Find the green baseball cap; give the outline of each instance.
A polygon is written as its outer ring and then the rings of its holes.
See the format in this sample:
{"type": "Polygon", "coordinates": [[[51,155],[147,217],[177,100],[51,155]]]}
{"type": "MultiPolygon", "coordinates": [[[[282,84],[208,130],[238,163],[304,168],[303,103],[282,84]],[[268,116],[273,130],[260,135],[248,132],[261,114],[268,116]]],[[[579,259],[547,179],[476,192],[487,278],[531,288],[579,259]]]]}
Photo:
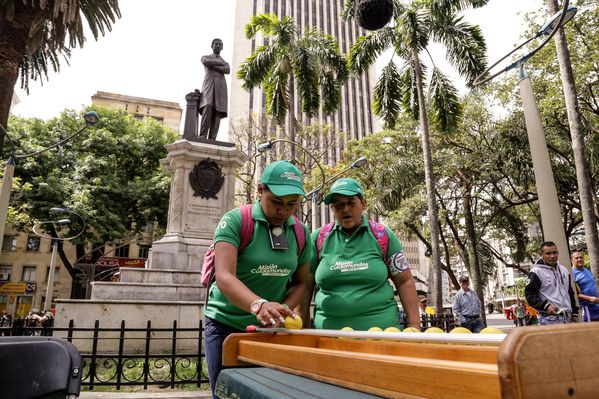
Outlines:
{"type": "Polygon", "coordinates": [[[266,166],[262,175],[261,183],[266,184],[271,192],[276,196],[297,195],[305,195],[303,187],[303,178],[299,169],[288,161],[276,161],[266,166]]]}
{"type": "Polygon", "coordinates": [[[339,178],[334,182],[324,200],[324,203],[327,205],[331,203],[335,195],[342,195],[350,197],[352,196],[359,195],[362,199],[364,196],[363,191],[359,183],[355,179],[349,178],[339,178]]]}

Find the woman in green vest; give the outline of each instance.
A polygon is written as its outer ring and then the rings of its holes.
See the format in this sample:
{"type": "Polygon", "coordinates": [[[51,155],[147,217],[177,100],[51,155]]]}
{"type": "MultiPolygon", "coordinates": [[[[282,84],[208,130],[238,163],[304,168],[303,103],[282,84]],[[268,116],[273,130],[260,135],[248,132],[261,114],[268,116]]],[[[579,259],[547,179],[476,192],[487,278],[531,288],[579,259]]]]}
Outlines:
{"type": "Polygon", "coordinates": [[[364,214],[366,203],[361,186],[356,180],[349,178],[340,178],[334,182],[324,200],[334,214],[335,222],[325,226],[313,232],[310,239],[316,249],[310,268],[311,280],[302,302],[302,316],[308,324],[308,311],[315,283],[317,287],[315,295],[314,327],[320,329],[338,329],[349,327],[355,330],[367,330],[373,327],[384,329],[391,327],[400,328],[399,312],[393,289],[387,280],[391,279],[397,290],[404,310],[408,317],[410,327],[420,328],[415,282],[410,271],[408,262],[403,253],[403,247],[393,232],[387,226],[367,220],[364,214]]]}
{"type": "Polygon", "coordinates": [[[238,250],[242,241],[241,229],[244,224],[241,208],[235,209],[224,214],[215,231],[215,271],[216,281],[211,285],[205,310],[205,350],[211,388],[214,396],[215,383],[222,366],[222,343],[230,333],[244,332],[247,326],[255,324],[272,327],[281,327],[285,316],[294,315],[293,309],[299,305],[309,276],[309,262],[312,256],[312,246],[306,245],[308,229],[293,216],[304,194],[302,173],[288,161],[276,161],[265,167],[258,189],[259,201],[251,207],[251,218],[254,224],[251,239],[246,247],[238,250]],[[299,222],[301,227],[293,226],[299,222]]]}

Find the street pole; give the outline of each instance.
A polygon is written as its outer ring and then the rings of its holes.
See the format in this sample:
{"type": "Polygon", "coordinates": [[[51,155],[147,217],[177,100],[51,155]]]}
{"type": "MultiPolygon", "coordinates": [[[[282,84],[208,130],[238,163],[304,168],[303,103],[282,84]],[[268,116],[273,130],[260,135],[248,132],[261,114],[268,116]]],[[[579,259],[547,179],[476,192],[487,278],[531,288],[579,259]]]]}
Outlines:
{"type": "Polygon", "coordinates": [[[311,199],[312,203],[311,204],[311,227],[312,231],[315,231],[319,226],[317,214],[317,211],[318,191],[314,191],[312,194],[311,199]]]}
{"type": "Polygon", "coordinates": [[[535,178],[543,231],[543,237],[545,241],[554,241],[559,251],[559,262],[566,267],[570,265],[569,250],[567,242],[555,183],[545,137],[544,131],[534,95],[532,83],[521,64],[520,75],[521,79],[519,83],[520,93],[523,107],[535,178]]]}
{"type": "Polygon", "coordinates": [[[57,252],[58,246],[58,239],[53,239],[52,251],[48,277],[46,291],[44,306],[43,310],[46,311],[50,310],[52,301],[53,292],[54,278],[56,259],[57,252]]]}
{"type": "MultiPolygon", "coordinates": [[[[4,170],[4,174],[2,179],[2,183],[0,187],[0,243],[2,243],[4,238],[4,234],[7,215],[7,211],[10,197],[12,182],[13,174],[14,176],[15,162],[14,157],[10,156],[7,162],[4,170]]],[[[1,245],[0,250],[1,252],[1,245]]]]}

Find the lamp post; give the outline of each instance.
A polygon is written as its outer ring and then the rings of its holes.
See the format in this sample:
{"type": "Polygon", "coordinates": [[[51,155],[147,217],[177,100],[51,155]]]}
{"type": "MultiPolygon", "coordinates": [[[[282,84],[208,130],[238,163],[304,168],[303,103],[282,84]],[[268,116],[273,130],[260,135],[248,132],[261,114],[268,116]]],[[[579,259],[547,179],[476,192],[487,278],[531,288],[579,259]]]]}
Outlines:
{"type": "Polygon", "coordinates": [[[311,199],[311,228],[313,232],[317,227],[317,216],[318,194],[321,189],[330,181],[351,169],[361,167],[367,163],[366,157],[360,157],[347,168],[326,179],[324,170],[318,159],[307,149],[298,143],[287,139],[275,139],[259,145],[257,147],[257,152],[262,153],[271,149],[273,145],[278,142],[285,142],[299,147],[314,161],[320,170],[322,179],[321,183],[317,187],[305,195],[311,199]]]}
{"type": "Polygon", "coordinates": [[[42,234],[39,229],[42,225],[49,224],[53,226],[65,226],[71,224],[71,220],[66,218],[64,219],[54,220],[41,222],[33,226],[33,232],[41,238],[48,238],[52,240],[52,251],[48,276],[44,306],[43,310],[49,310],[51,306],[53,292],[56,257],[58,249],[58,243],[61,242],[72,240],[80,236],[85,231],[85,221],[79,214],[71,210],[60,208],[51,208],[50,213],[69,213],[77,216],[81,224],[81,228],[76,235],[69,237],[53,237],[49,235],[42,234]]]}
{"type": "MultiPolygon", "coordinates": [[[[318,186],[320,190],[324,185],[326,179],[324,170],[318,159],[313,155],[310,151],[300,144],[294,141],[286,139],[275,139],[261,144],[257,146],[257,150],[260,154],[268,150],[272,149],[273,144],[279,142],[283,142],[291,144],[298,147],[304,151],[315,163],[318,167],[321,173],[322,183],[318,186]]],[[[315,210],[316,208],[314,203],[315,199],[313,193],[312,198],[312,230],[316,229],[314,224],[315,220],[315,210]]]]}
{"type": "Polygon", "coordinates": [[[323,181],[321,185],[307,193],[306,196],[311,198],[312,206],[311,216],[312,230],[316,230],[317,226],[317,213],[316,211],[318,203],[318,195],[320,191],[325,185],[344,173],[352,169],[362,167],[368,162],[366,157],[362,156],[353,162],[350,166],[330,177],[323,181]]]}
{"type": "Polygon", "coordinates": [[[527,130],[536,184],[543,231],[545,240],[552,239],[560,250],[559,261],[565,265],[569,265],[568,246],[564,229],[558,197],[540,114],[535,100],[531,81],[524,68],[524,63],[549,42],[558,29],[573,18],[577,11],[576,7],[569,7],[569,1],[565,0],[563,9],[551,17],[537,32],[534,36],[526,40],[496,62],[475,79],[474,85],[481,85],[506,72],[519,67],[520,75],[519,86],[527,130]],[[509,56],[535,39],[543,36],[547,36],[536,48],[524,55],[504,69],[488,76],[489,71],[509,56]]]}
{"type": "MultiPolygon", "coordinates": [[[[14,174],[15,164],[15,160],[35,156],[54,148],[69,141],[73,138],[81,133],[89,127],[97,124],[99,120],[99,116],[95,111],[91,111],[84,114],[85,125],[76,132],[64,139],[59,141],[52,145],[35,152],[27,154],[14,154],[11,149],[11,154],[5,166],[1,187],[0,185],[0,242],[3,241],[9,201],[12,187],[12,179],[14,174]]],[[[7,132],[3,128],[6,137],[10,139],[7,132]]]]}

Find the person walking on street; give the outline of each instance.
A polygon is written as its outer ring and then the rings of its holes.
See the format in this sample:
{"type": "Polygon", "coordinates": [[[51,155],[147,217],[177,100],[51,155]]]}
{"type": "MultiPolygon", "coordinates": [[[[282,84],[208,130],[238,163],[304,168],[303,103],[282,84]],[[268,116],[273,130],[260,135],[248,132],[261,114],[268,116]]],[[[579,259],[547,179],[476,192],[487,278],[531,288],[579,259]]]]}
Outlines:
{"type": "Polygon", "coordinates": [[[599,321],[599,298],[596,281],[591,271],[584,266],[584,256],[582,251],[573,251],[571,254],[572,270],[575,282],[579,290],[578,297],[581,310],[581,321],[585,322],[594,321],[599,321]]]}
{"type": "Polygon", "coordinates": [[[552,324],[561,324],[578,321],[578,309],[571,282],[571,276],[567,268],[558,262],[559,251],[555,243],[551,241],[546,241],[541,244],[541,258],[535,263],[528,276],[528,280],[525,289],[525,294],[527,302],[539,312],[539,324],[543,325],[552,324]]]}
{"type": "Polygon", "coordinates": [[[459,279],[461,289],[456,294],[453,306],[453,312],[460,326],[468,329],[474,333],[478,333],[485,327],[481,318],[481,310],[482,312],[481,302],[476,293],[470,289],[468,276],[461,276],[459,279]]]}

